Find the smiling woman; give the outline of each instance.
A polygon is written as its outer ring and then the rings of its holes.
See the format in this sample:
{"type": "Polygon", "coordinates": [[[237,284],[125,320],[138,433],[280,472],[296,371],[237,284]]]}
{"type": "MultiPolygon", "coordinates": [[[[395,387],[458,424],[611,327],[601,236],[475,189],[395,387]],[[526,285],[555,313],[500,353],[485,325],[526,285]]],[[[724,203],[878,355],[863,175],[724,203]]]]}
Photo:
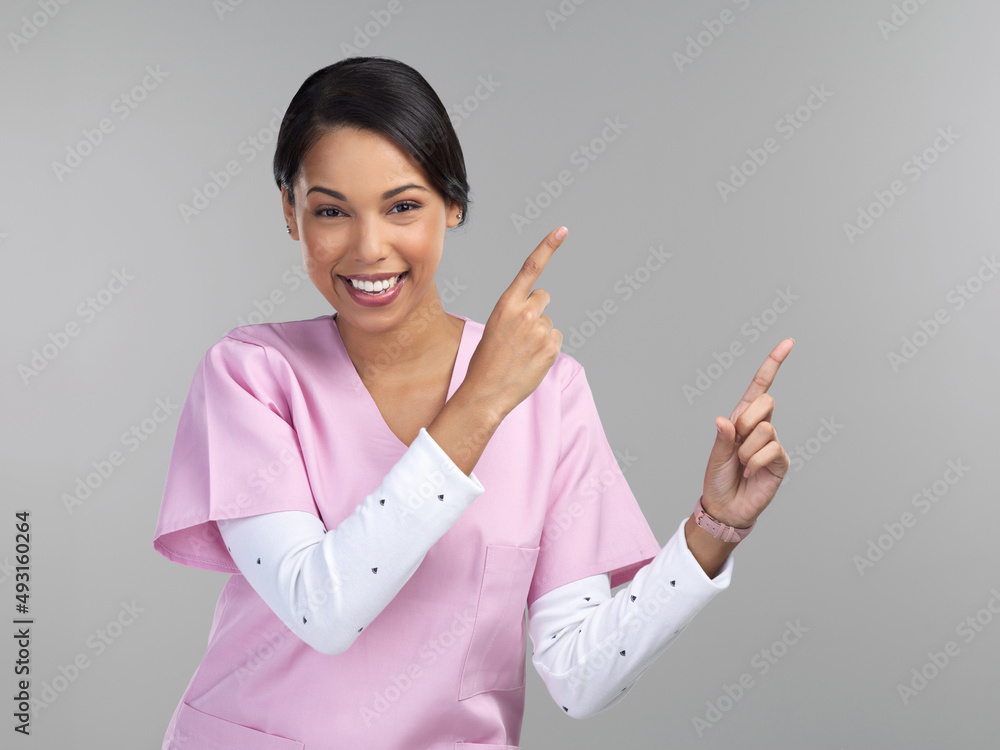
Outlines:
{"type": "Polygon", "coordinates": [[[398,60],[352,57],[310,75],[292,100],[281,126],[273,165],[289,236],[299,244],[308,277],[336,312],[307,320],[238,326],[208,349],[198,366],[180,416],[154,539],[155,550],[178,563],[231,574],[218,603],[205,655],[170,719],[163,748],[517,748],[525,698],[525,655],[530,634],[534,664],[561,711],[577,719],[613,706],[706,603],[729,585],[733,548],[750,530],[789,465],[768,421],[774,402],[765,392],[787,350],[776,347],[729,420],[721,419],[702,498],[662,549],[654,538],[608,444],[582,365],[560,349],[563,336],[544,313],[550,295],[534,285],[568,230],[551,231],[529,255],[484,324],[443,310],[435,282],[447,230],[466,221],[469,201],[462,152],[444,106],[421,75],[398,60]]]}
{"type": "Polygon", "coordinates": [[[344,334],[366,342],[369,352],[382,349],[386,333],[408,320],[423,319],[441,305],[433,279],[442,256],[445,228],[457,225],[463,212],[459,203],[446,202],[414,159],[385,137],[369,131],[342,126],[321,136],[305,157],[291,191],[282,187],[284,209],[291,237],[301,243],[304,266],[314,284],[338,312],[338,324],[344,334]],[[291,202],[291,194],[303,195],[296,205],[291,202]]]}

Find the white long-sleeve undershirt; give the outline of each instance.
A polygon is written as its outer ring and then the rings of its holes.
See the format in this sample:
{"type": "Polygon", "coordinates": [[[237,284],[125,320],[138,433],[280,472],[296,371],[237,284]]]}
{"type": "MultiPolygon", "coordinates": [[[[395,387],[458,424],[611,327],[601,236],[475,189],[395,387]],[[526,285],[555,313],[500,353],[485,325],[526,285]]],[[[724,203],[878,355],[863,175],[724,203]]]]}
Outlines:
{"type": "MultiPolygon", "coordinates": [[[[310,646],[325,654],[342,653],[389,603],[418,568],[428,551],[485,489],[475,475],[466,475],[422,427],[417,437],[379,485],[341,524],[329,531],[316,515],[300,511],[283,511],[216,521],[232,558],[248,582],[289,629],[310,646]]],[[[539,597],[529,608],[529,633],[534,646],[533,663],[555,701],[572,717],[587,716],[613,706],[704,605],[730,584],[732,555],[714,579],[709,579],[686,546],[683,523],[651,563],[639,570],[630,584],[611,597],[608,574],[591,576],[563,585],[539,597]]]]}

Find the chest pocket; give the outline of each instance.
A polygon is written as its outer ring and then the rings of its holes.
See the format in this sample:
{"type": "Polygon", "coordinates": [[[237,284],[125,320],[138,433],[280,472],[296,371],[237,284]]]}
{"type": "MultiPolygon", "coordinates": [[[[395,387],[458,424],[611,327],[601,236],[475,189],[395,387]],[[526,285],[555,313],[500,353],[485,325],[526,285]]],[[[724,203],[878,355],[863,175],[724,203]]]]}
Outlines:
{"type": "Polygon", "coordinates": [[[461,679],[459,701],[487,691],[519,689],[525,687],[525,653],[526,639],[525,606],[539,551],[538,547],[532,548],[488,545],[473,632],[461,679]]]}

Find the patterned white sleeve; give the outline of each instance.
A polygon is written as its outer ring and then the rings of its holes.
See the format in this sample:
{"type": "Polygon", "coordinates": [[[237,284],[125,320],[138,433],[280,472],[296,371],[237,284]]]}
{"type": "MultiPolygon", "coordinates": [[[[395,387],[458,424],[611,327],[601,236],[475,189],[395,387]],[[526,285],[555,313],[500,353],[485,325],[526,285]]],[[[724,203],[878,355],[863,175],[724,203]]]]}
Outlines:
{"type": "Polygon", "coordinates": [[[529,608],[529,634],[534,646],[532,661],[552,697],[569,716],[583,718],[607,709],[619,702],[641,675],[709,601],[729,586],[734,562],[732,553],[715,578],[710,580],[687,546],[684,528],[686,517],[673,536],[650,563],[639,570],[631,582],[611,598],[608,574],[595,575],[561,586],[539,597],[529,608]]]}
{"type": "Polygon", "coordinates": [[[474,473],[466,475],[422,427],[416,438],[378,486],[339,526],[328,531],[318,516],[302,511],[284,511],[216,521],[235,565],[259,595],[294,634],[320,652],[331,655],[346,651],[361,632],[388,604],[410,578],[431,548],[451,527],[470,504],[486,490],[474,473]]]}

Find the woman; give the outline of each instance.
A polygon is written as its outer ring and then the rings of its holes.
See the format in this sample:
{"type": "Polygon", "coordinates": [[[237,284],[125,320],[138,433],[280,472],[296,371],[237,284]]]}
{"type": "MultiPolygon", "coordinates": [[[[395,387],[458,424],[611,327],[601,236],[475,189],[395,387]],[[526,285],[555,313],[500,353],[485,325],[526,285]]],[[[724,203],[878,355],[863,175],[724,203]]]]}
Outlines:
{"type": "Polygon", "coordinates": [[[549,234],[528,257],[484,324],[444,311],[434,282],[446,230],[465,222],[470,205],[462,152],[444,107],[422,75],[396,60],[352,57],[312,74],[293,98],[281,125],[273,164],[289,233],[300,244],[309,278],[337,312],[309,320],[237,327],[210,348],[199,365],[181,414],[153,546],[171,561],[233,574],[220,596],[205,656],[170,720],[163,748],[502,748],[518,746],[524,703],[526,635],[534,641],[533,662],[563,712],[579,718],[618,703],[649,664],[711,598],[729,585],[733,550],[772,498],[790,463],[770,423],[774,400],[766,393],[791,341],[775,347],[729,420],[719,417],[701,500],[662,550],[648,527],[607,443],[582,366],[560,349],[562,336],[543,312],[550,295],[532,287],[567,232],[563,226],[549,234]],[[630,583],[611,598],[611,587],[630,583]]]}

